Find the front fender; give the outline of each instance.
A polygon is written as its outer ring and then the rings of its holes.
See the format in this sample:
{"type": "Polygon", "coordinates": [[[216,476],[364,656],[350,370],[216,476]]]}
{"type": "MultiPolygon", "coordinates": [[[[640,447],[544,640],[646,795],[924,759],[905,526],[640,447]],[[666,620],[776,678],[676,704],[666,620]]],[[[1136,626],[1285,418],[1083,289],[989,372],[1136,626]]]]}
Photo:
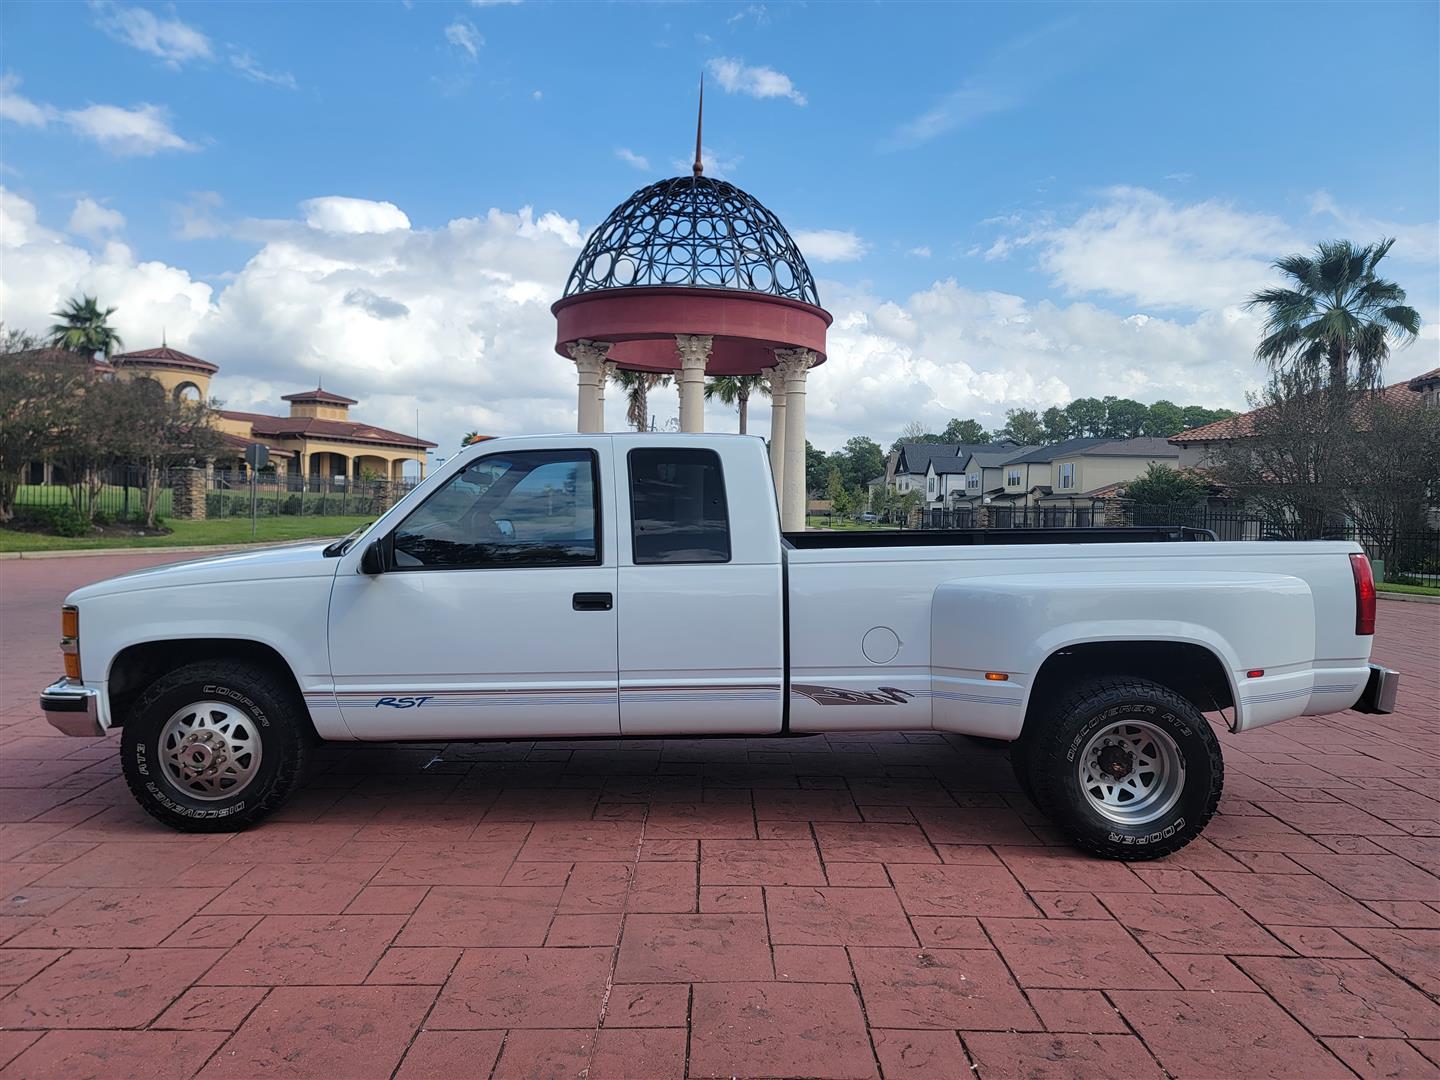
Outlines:
{"type": "Polygon", "coordinates": [[[1059,650],[1083,643],[1113,641],[1161,641],[1200,645],[1219,657],[1235,698],[1237,726],[1245,726],[1239,683],[1246,669],[1265,668],[1268,674],[1308,673],[1315,636],[1313,600],[1307,582],[1292,575],[1203,571],[1158,571],[1129,573],[1094,572],[1036,575],[1022,574],[945,582],[936,589],[932,605],[932,658],[936,727],[1015,739],[1020,733],[1034,680],[1045,660],[1059,650]],[[1010,676],[1004,683],[985,679],[987,671],[1010,676]]]}

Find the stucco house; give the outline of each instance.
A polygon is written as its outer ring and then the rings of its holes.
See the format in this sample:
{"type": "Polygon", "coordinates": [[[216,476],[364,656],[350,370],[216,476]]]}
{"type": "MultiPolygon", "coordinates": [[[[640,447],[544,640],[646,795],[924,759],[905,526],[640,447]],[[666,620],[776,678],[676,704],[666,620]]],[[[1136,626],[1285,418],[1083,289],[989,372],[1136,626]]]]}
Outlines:
{"type": "MultiPolygon", "coordinates": [[[[424,477],[426,451],[437,444],[350,418],[349,409],[357,400],[319,388],[281,397],[288,405],[288,416],[223,409],[218,412],[217,425],[233,461],[240,461],[247,446],[257,442],[266,445],[278,474],[325,480],[372,478],[397,481],[407,476],[424,477]]],[[[217,365],[163,344],[159,347],[113,355],[108,362],[117,377],[142,377],[154,379],[176,400],[208,400],[217,365]]]]}
{"type": "Polygon", "coordinates": [[[1008,455],[976,453],[967,467],[965,498],[952,504],[960,508],[987,505],[1023,509],[1072,504],[1115,497],[1117,486],[1143,475],[1152,463],[1178,468],[1179,450],[1162,438],[1142,437],[1121,440],[1093,437],[1072,439],[1040,447],[1018,448],[1008,455]]]}

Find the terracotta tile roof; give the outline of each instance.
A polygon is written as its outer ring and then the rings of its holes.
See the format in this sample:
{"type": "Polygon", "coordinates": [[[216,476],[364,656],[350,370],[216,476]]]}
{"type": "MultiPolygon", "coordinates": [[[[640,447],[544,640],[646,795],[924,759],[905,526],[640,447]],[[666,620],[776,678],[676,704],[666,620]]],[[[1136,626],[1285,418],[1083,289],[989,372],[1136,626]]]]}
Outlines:
{"type": "MultiPolygon", "coordinates": [[[[1185,431],[1171,437],[1168,441],[1178,446],[1201,443],[1223,442],[1252,436],[1255,432],[1255,418],[1268,411],[1266,407],[1185,431]]],[[[1357,426],[1363,430],[1366,422],[1364,412],[1375,403],[1406,406],[1421,404],[1418,392],[1431,379],[1440,380],[1440,369],[1433,370],[1405,381],[1393,384],[1358,400],[1352,408],[1352,415],[1357,426]]]]}
{"type": "Polygon", "coordinates": [[[102,358],[92,358],[83,354],[64,349],[46,346],[36,349],[7,354],[7,359],[20,360],[27,364],[57,364],[90,365],[92,371],[98,374],[114,373],[113,365],[102,358]]]}
{"type": "Polygon", "coordinates": [[[259,439],[266,437],[307,437],[422,449],[437,447],[435,443],[361,422],[333,420],[310,417],[276,417],[268,415],[228,410],[222,410],[220,414],[226,418],[250,423],[254,435],[259,439]]]}
{"type": "Polygon", "coordinates": [[[115,355],[110,359],[118,366],[166,366],[187,368],[206,373],[213,374],[219,370],[218,365],[163,345],[162,347],[133,351],[115,355]]]}
{"type": "Polygon", "coordinates": [[[1420,392],[1427,388],[1440,384],[1440,366],[1429,371],[1416,376],[1407,383],[1408,388],[1413,391],[1420,392]]]}
{"type": "Polygon", "coordinates": [[[281,400],[294,402],[345,405],[358,404],[357,400],[323,390],[323,388],[317,388],[313,390],[282,396],[281,400]]]}

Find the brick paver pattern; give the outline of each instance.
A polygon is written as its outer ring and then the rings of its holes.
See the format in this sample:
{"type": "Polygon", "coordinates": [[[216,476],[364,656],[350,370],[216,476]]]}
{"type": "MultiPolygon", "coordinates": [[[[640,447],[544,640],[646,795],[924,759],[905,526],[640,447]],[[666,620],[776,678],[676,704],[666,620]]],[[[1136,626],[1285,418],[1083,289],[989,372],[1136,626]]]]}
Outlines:
{"type": "Polygon", "coordinates": [[[323,748],[301,791],[271,822],[238,836],[189,837],[160,827],[137,809],[120,778],[115,741],[64,739],[39,719],[35,693],[56,669],[57,604],[69,587],[167,558],[161,555],[0,563],[0,859],[0,1075],[7,1077],[631,1077],[825,1077],[1347,1077],[1440,1075],[1440,688],[1440,606],[1382,602],[1375,655],[1405,672],[1396,714],[1302,719],[1224,741],[1227,770],[1225,801],[1205,837],[1167,860],[1130,865],[1092,860],[1071,851],[1017,791],[1003,751],[935,732],[773,739],[334,745],[323,748]]]}

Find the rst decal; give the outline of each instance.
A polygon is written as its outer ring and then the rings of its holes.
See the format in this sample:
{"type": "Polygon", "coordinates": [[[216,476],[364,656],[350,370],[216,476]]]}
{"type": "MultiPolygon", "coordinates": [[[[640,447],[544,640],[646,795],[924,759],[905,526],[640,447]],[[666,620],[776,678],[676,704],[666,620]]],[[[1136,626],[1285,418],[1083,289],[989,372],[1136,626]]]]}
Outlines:
{"type": "Polygon", "coordinates": [[[911,692],[892,687],[879,687],[874,691],[853,691],[819,685],[794,683],[791,687],[792,693],[797,693],[821,705],[903,705],[916,696],[911,692]]]}
{"type": "Polygon", "coordinates": [[[424,696],[390,696],[380,697],[375,703],[373,707],[378,708],[383,706],[399,709],[405,709],[421,707],[428,701],[433,699],[434,695],[424,696]]]}

